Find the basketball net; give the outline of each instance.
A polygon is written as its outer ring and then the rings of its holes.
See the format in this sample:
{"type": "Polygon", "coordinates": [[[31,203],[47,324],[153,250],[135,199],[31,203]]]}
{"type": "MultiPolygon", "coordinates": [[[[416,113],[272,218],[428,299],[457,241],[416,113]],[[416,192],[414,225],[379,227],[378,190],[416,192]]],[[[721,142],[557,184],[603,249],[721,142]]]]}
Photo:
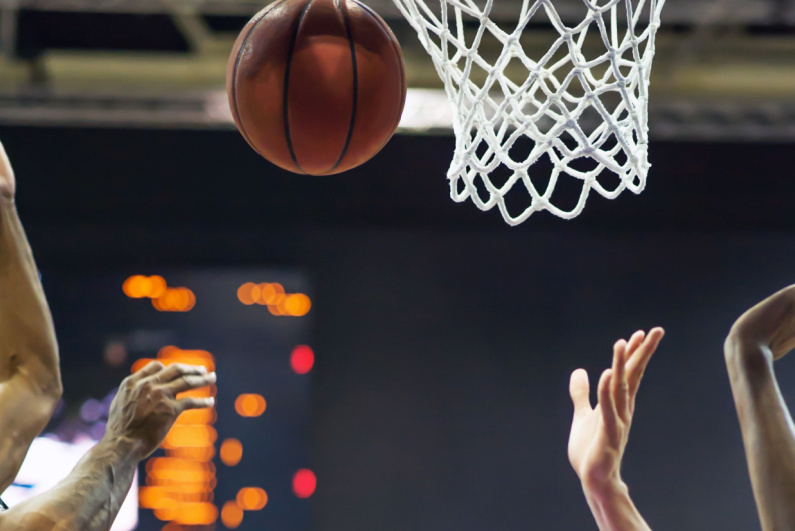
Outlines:
{"type": "Polygon", "coordinates": [[[543,209],[568,220],[581,213],[591,188],[608,199],[615,198],[626,188],[637,194],[644,190],[649,164],[647,158],[648,128],[648,87],[656,33],[664,0],[575,0],[585,18],[567,27],[553,4],[554,0],[523,0],[515,28],[504,29],[490,17],[495,3],[503,0],[441,0],[431,8],[422,0],[393,0],[416,31],[423,46],[430,53],[454,111],[455,154],[448,172],[453,200],[460,202],[470,198],[482,211],[497,206],[508,224],[519,224],[535,212],[543,209]],[[551,36],[549,49],[539,57],[528,57],[522,41],[537,37],[542,30],[551,36]],[[487,59],[485,43],[495,43],[493,57],[487,59]]]}

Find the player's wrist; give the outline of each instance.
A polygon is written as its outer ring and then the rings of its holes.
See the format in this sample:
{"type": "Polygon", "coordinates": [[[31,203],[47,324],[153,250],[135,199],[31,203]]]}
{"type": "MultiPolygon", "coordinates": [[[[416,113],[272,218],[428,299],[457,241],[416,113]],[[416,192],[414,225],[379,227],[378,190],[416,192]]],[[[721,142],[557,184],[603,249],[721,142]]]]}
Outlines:
{"type": "Polygon", "coordinates": [[[760,340],[758,336],[751,331],[740,329],[733,329],[727,337],[724,343],[724,355],[729,370],[738,370],[743,372],[763,370],[773,362],[773,353],[766,341],[760,340]]]}
{"type": "Polygon", "coordinates": [[[142,442],[124,435],[114,434],[106,434],[97,446],[101,446],[111,452],[120,459],[134,459],[136,462],[146,458],[142,442]]]}
{"type": "Polygon", "coordinates": [[[607,500],[628,491],[628,488],[618,473],[606,476],[598,477],[586,477],[582,478],[581,483],[583,490],[587,496],[602,500],[607,500]]]}

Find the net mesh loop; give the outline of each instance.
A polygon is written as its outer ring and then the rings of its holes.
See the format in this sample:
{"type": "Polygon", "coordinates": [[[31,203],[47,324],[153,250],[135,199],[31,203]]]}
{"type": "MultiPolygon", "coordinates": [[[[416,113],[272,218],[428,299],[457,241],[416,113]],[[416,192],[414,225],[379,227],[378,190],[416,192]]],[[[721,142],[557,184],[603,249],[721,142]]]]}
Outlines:
{"type": "Polygon", "coordinates": [[[523,0],[516,27],[506,29],[491,16],[496,0],[439,0],[438,5],[421,0],[393,0],[417,33],[424,48],[429,52],[454,111],[455,152],[448,173],[452,198],[459,202],[471,199],[483,211],[497,206],[508,224],[520,224],[536,211],[546,210],[567,220],[581,214],[591,189],[611,200],[627,189],[637,194],[644,190],[648,168],[648,89],[655,37],[664,0],[606,0],[602,2],[581,0],[523,0]],[[541,57],[528,57],[526,42],[542,31],[552,35],[551,28],[558,34],[541,57]],[[585,15],[575,21],[569,9],[565,23],[554,3],[569,8],[575,3],[585,15]],[[485,58],[487,51],[498,51],[492,61],[485,58]]]}

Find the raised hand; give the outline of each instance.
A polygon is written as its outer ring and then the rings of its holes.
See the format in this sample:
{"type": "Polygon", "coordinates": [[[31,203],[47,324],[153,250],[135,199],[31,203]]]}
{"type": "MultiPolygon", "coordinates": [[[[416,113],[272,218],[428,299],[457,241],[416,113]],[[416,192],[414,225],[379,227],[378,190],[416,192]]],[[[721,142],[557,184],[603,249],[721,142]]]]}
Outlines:
{"type": "Polygon", "coordinates": [[[14,172],[8,157],[1,142],[0,143],[0,198],[12,200],[15,195],[16,189],[14,172]]]}
{"type": "Polygon", "coordinates": [[[178,393],[210,385],[216,381],[215,373],[208,373],[204,367],[181,364],[173,364],[167,367],[155,360],[123,381],[115,398],[111,405],[106,438],[122,437],[136,442],[138,459],[144,459],[160,446],[179,414],[187,410],[214,406],[214,398],[175,397],[178,393]]]}
{"type": "Polygon", "coordinates": [[[776,380],[773,361],[782,357],[795,347],[795,286],[789,286],[768,297],[745,312],[734,324],[724,343],[724,354],[735,404],[741,429],[750,478],[763,531],[795,530],[795,425],[776,380]]]}
{"type": "Polygon", "coordinates": [[[795,347],[795,285],[791,285],[779,291],[760,302],[748,310],[735,322],[727,339],[727,349],[731,346],[738,344],[745,344],[759,348],[763,354],[770,355],[775,360],[782,357],[795,347]]]}
{"type": "Polygon", "coordinates": [[[630,430],[637,392],[645,369],[664,334],[663,329],[658,327],[651,330],[647,336],[642,330],[633,334],[628,342],[622,339],[615,343],[612,368],[605,370],[601,375],[598,386],[598,402],[595,408],[591,406],[589,396],[590,387],[587,372],[580,368],[572,373],[570,383],[570,393],[574,406],[574,413],[568,447],[568,454],[570,462],[585,488],[596,488],[610,482],[620,482],[620,467],[630,430]]]}

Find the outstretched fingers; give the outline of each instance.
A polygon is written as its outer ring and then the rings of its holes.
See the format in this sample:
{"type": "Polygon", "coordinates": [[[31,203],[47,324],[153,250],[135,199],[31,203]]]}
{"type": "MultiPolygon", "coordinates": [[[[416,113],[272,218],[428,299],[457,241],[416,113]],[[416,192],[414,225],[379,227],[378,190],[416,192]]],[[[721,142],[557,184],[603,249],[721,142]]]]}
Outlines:
{"type": "Polygon", "coordinates": [[[643,341],[631,355],[626,362],[626,368],[630,397],[634,398],[639,386],[646,368],[650,359],[656,350],[660,342],[664,335],[664,330],[660,327],[654,327],[648,334],[643,341]]]}
{"type": "Polygon", "coordinates": [[[135,380],[141,380],[148,377],[153,376],[165,369],[165,366],[159,361],[154,360],[150,362],[141,369],[134,373],[131,378],[135,380]]]}
{"type": "Polygon", "coordinates": [[[624,339],[617,341],[614,345],[614,350],[610,390],[618,417],[623,421],[627,421],[630,415],[629,406],[629,398],[627,378],[625,368],[628,343],[624,339]]]}
{"type": "Polygon", "coordinates": [[[631,336],[628,342],[626,352],[626,359],[629,360],[633,354],[642,343],[646,337],[646,333],[642,330],[638,330],[631,336]]]}
{"type": "Polygon", "coordinates": [[[193,390],[213,384],[216,380],[216,375],[213,371],[212,373],[196,374],[185,374],[163,385],[163,389],[168,393],[173,396],[183,392],[193,390]]]}
{"type": "Polygon", "coordinates": [[[213,407],[215,404],[215,397],[185,397],[177,400],[176,402],[179,412],[194,409],[199,409],[213,407]]]}
{"type": "Polygon", "coordinates": [[[619,420],[617,414],[611,390],[611,381],[614,376],[611,369],[606,369],[602,374],[598,385],[599,407],[601,408],[602,418],[605,426],[609,441],[614,445],[618,445],[620,437],[618,424],[619,420]]]}
{"type": "Polygon", "coordinates": [[[171,397],[175,397],[180,393],[204,387],[215,383],[217,375],[213,372],[208,373],[206,367],[179,363],[171,364],[166,367],[158,361],[153,361],[132,376],[139,381],[144,380],[171,397]]]}

